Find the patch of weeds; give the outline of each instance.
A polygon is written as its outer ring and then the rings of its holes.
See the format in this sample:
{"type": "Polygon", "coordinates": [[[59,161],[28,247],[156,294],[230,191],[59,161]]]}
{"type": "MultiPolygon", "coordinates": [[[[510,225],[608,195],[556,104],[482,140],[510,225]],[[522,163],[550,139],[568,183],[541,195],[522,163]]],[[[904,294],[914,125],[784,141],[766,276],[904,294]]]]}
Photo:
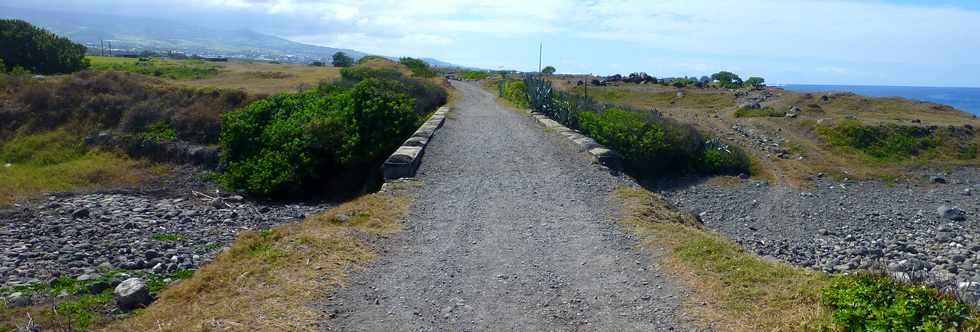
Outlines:
{"type": "Polygon", "coordinates": [[[933,132],[926,128],[912,126],[886,125],[873,126],[864,124],[856,120],[844,120],[834,124],[817,126],[817,132],[825,141],[834,146],[854,149],[871,157],[883,161],[902,160],[925,154],[929,154],[944,142],[933,132]]]}
{"type": "Polygon", "coordinates": [[[159,234],[155,234],[150,237],[151,240],[158,241],[182,241],[186,239],[186,237],[182,235],[173,233],[163,233],[159,234]]]}
{"type": "Polygon", "coordinates": [[[99,313],[113,298],[111,290],[107,290],[99,294],[84,294],[72,300],[62,302],[55,305],[55,309],[59,314],[64,316],[71,321],[73,326],[79,330],[87,330],[91,325],[99,320],[103,319],[103,315],[99,313]]]}
{"type": "Polygon", "coordinates": [[[847,276],[836,276],[829,287],[823,290],[822,303],[833,309],[833,320],[839,326],[850,331],[939,331],[970,330],[977,327],[973,310],[967,305],[959,302],[952,296],[929,287],[897,282],[886,276],[866,274],[847,276]]]}
{"type": "Polygon", "coordinates": [[[785,117],[785,112],[778,111],[770,107],[760,108],[742,107],[737,109],[735,113],[735,117],[785,117]]]}
{"type": "Polygon", "coordinates": [[[188,269],[183,269],[167,274],[146,273],[141,276],[145,281],[147,287],[151,294],[155,295],[157,294],[173,281],[185,279],[192,277],[195,271],[188,269]]]}
{"type": "Polygon", "coordinates": [[[162,121],[153,123],[146,127],[144,132],[139,135],[144,141],[150,141],[160,143],[166,141],[173,141],[177,139],[177,133],[175,129],[165,122],[162,121]]]}

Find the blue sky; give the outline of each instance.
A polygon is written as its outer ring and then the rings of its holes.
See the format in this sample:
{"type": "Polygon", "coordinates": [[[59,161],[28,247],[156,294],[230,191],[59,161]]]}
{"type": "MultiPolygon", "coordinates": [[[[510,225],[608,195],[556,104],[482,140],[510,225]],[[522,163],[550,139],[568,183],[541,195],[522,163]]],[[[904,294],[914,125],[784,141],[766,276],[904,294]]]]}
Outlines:
{"type": "Polygon", "coordinates": [[[347,0],[325,1],[303,0],[51,0],[0,0],[21,7],[73,9],[176,19],[219,28],[249,28],[306,43],[351,48],[376,54],[429,57],[472,67],[536,70],[538,43],[544,43],[544,64],[555,66],[559,72],[607,74],[643,71],[656,76],[699,76],[727,69],[746,76],[763,76],[771,83],[862,84],[950,86],[980,86],[980,1],[929,1],[919,0],[843,1],[768,0],[711,1],[681,0],[676,1],[470,0],[457,1],[433,0],[347,0]]]}

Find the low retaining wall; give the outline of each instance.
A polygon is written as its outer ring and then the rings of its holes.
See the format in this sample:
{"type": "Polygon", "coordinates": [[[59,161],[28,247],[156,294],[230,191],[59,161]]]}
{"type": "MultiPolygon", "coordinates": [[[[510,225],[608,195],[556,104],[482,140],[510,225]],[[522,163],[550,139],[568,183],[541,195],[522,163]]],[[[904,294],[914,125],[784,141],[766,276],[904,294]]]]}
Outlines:
{"type": "Polygon", "coordinates": [[[614,171],[622,171],[623,167],[623,159],[621,155],[614,151],[596,142],[595,140],[565,126],[541,113],[532,111],[528,111],[536,120],[547,128],[554,130],[572,142],[580,147],[589,154],[593,161],[614,171]]]}
{"type": "Polygon", "coordinates": [[[429,141],[437,130],[442,127],[449,109],[448,107],[440,107],[429,119],[388,158],[382,166],[385,181],[397,179],[414,177],[420,164],[426,147],[429,141]]]}

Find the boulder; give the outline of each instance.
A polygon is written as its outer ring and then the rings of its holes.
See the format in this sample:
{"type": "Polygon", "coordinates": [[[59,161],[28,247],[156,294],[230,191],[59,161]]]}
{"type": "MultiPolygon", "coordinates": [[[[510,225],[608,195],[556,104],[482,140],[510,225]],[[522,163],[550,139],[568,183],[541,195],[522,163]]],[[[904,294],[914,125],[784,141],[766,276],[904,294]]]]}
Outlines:
{"type": "Polygon", "coordinates": [[[90,214],[90,210],[87,208],[81,208],[72,212],[72,216],[73,218],[78,219],[89,218],[90,214]]]}
{"type": "Polygon", "coordinates": [[[966,212],[957,207],[949,207],[944,205],[937,208],[937,212],[940,217],[948,220],[957,221],[962,221],[966,219],[966,212]]]}
{"type": "Polygon", "coordinates": [[[6,297],[7,306],[12,308],[29,306],[33,304],[31,296],[29,294],[25,294],[21,292],[15,292],[6,297]]]}
{"type": "Polygon", "coordinates": [[[139,278],[131,278],[124,281],[117,286],[114,291],[114,294],[118,305],[122,310],[127,311],[138,308],[144,307],[152,302],[152,298],[144,281],[139,278]]]}
{"type": "Polygon", "coordinates": [[[943,184],[947,183],[947,180],[942,176],[930,176],[929,181],[932,183],[939,183],[943,184]]]}

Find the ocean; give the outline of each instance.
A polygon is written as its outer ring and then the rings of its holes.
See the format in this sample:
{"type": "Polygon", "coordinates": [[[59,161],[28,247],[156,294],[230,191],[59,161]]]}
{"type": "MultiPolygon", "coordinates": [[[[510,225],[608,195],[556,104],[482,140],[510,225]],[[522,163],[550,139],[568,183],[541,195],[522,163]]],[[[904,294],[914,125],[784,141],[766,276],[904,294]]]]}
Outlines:
{"type": "Polygon", "coordinates": [[[883,86],[839,85],[822,85],[788,84],[781,86],[789,91],[806,92],[819,92],[836,91],[851,92],[862,95],[884,97],[889,96],[901,97],[909,99],[932,102],[952,106],[960,110],[980,116],[980,88],[938,87],[883,86]]]}

